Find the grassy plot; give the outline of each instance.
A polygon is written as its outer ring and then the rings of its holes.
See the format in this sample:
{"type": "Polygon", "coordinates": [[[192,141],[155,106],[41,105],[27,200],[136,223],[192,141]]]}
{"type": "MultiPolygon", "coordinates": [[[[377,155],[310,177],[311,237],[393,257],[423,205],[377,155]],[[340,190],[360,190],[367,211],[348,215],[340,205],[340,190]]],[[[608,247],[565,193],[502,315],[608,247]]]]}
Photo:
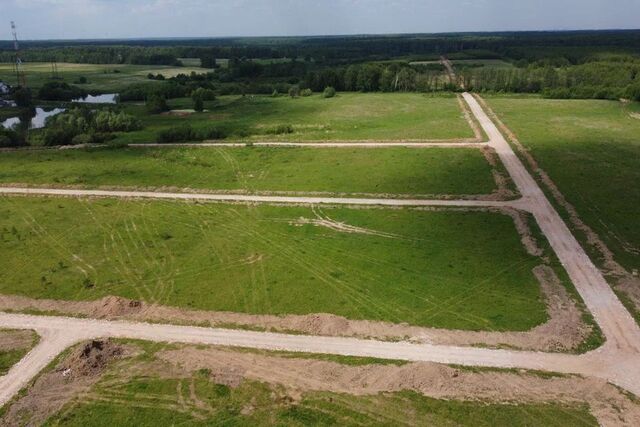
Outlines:
{"type": "MultiPolygon", "coordinates": [[[[112,361],[101,379],[88,390],[83,392],[46,421],[46,426],[101,426],[214,425],[290,426],[323,425],[358,426],[366,425],[509,426],[528,426],[543,423],[550,426],[592,426],[597,424],[585,405],[539,404],[497,404],[433,399],[411,391],[406,391],[359,395],[300,389],[295,400],[290,397],[291,390],[282,384],[243,379],[234,384],[224,381],[224,375],[213,376],[210,369],[173,373],[172,365],[156,355],[165,345],[137,342],[136,346],[141,352],[132,359],[112,361]]],[[[292,378],[289,385],[296,385],[296,380],[292,378]]],[[[376,369],[381,365],[368,367],[376,369]]]]}
{"type": "MultiPolygon", "coordinates": [[[[125,88],[130,84],[151,82],[155,82],[146,78],[149,73],[164,75],[166,78],[173,77],[179,74],[189,74],[193,71],[199,73],[212,71],[194,66],[176,67],[166,66],[111,64],[91,64],[57,63],[57,77],[68,83],[72,84],[82,77],[86,77],[88,82],[79,86],[89,91],[117,92],[125,88]]],[[[29,86],[37,89],[53,79],[52,65],[48,63],[25,63],[23,67],[28,79],[29,86]]],[[[15,84],[15,73],[13,69],[13,64],[0,63],[0,79],[11,84],[15,84]]]]}
{"type": "Polygon", "coordinates": [[[412,195],[447,194],[490,194],[496,187],[491,172],[491,167],[478,149],[445,149],[439,148],[421,149],[399,148],[361,149],[337,148],[221,148],[181,148],[147,148],[14,152],[3,153],[0,157],[0,182],[45,185],[79,185],[93,187],[102,185],[156,187],[168,186],[215,190],[270,191],[316,191],[354,193],[379,193],[412,195]]]}
{"type": "MultiPolygon", "coordinates": [[[[473,138],[474,134],[466,120],[454,95],[430,95],[411,93],[376,94],[350,93],[341,93],[334,98],[325,99],[318,95],[293,99],[286,96],[277,97],[263,96],[225,96],[214,102],[205,103],[206,112],[187,116],[149,115],[143,106],[130,106],[127,111],[140,117],[145,125],[144,130],[123,135],[118,139],[122,142],[154,142],[156,134],[160,130],[187,124],[197,128],[216,127],[224,130],[229,137],[238,139],[295,141],[326,140],[386,140],[409,139],[450,139],[473,138]],[[293,133],[278,134],[278,126],[291,125],[293,133]]],[[[170,106],[175,109],[193,108],[193,102],[189,99],[170,100],[170,106]]]]}
{"type": "Polygon", "coordinates": [[[4,198],[0,203],[0,293],[69,300],[91,300],[114,295],[189,308],[263,314],[287,314],[332,313],[354,319],[371,319],[447,328],[483,330],[527,330],[547,319],[538,284],[530,270],[541,261],[525,253],[510,217],[486,212],[426,211],[399,209],[359,209],[259,206],[99,200],[4,198]]]}
{"type": "Polygon", "coordinates": [[[552,404],[506,405],[431,399],[412,392],[387,393],[369,396],[361,396],[324,392],[306,392],[299,402],[288,403],[286,399],[276,399],[280,394],[267,384],[248,381],[236,388],[215,384],[203,377],[193,380],[195,394],[201,406],[191,405],[188,379],[137,378],[123,384],[98,384],[91,394],[70,405],[47,422],[47,426],[101,426],[214,425],[292,426],[325,425],[357,426],[368,425],[509,426],[532,426],[543,421],[546,426],[596,426],[597,422],[584,407],[568,407],[552,404]],[[181,408],[177,403],[181,395],[189,402],[181,408]]]}
{"type": "Polygon", "coordinates": [[[550,176],[570,203],[575,206],[581,218],[603,238],[608,247],[613,251],[618,261],[630,270],[640,269],[640,230],[638,223],[640,200],[640,140],[640,104],[626,104],[610,101],[582,100],[545,100],[536,98],[494,97],[487,99],[490,105],[507,125],[515,132],[521,142],[529,149],[540,165],[550,176]]]}

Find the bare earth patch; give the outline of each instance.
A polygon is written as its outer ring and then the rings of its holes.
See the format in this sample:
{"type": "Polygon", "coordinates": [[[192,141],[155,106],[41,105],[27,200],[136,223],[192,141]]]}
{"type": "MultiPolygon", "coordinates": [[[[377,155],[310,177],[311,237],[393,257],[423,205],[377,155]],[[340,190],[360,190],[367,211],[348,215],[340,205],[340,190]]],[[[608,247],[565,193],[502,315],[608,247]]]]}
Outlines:
{"type": "Polygon", "coordinates": [[[28,393],[11,405],[0,421],[0,425],[7,426],[40,425],[53,414],[61,410],[63,406],[79,394],[88,392],[93,384],[99,380],[108,363],[112,360],[126,356],[130,350],[109,340],[103,341],[92,341],[79,346],[72,350],[71,354],[58,363],[52,371],[45,373],[38,378],[29,389],[28,393]]]}
{"type": "Polygon", "coordinates": [[[29,330],[0,330],[0,352],[6,352],[16,350],[30,349],[34,343],[34,332],[29,330]]]}

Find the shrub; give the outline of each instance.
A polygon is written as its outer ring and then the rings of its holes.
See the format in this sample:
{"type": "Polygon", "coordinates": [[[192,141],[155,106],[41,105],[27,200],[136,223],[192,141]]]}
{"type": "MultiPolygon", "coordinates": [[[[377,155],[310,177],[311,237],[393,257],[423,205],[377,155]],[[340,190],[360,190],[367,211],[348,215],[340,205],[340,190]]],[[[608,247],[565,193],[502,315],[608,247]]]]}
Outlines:
{"type": "Polygon", "coordinates": [[[71,144],[73,145],[77,145],[90,144],[94,142],[93,137],[92,135],[88,134],[78,134],[72,138],[71,144]]]}
{"type": "Polygon", "coordinates": [[[129,132],[142,129],[142,122],[133,116],[125,113],[124,112],[116,113],[112,111],[103,110],[96,113],[95,115],[93,128],[99,132],[129,132]]]}
{"type": "Polygon", "coordinates": [[[312,95],[313,94],[312,90],[307,88],[308,89],[304,89],[300,92],[300,96],[304,97],[308,97],[312,95]]]}
{"type": "Polygon", "coordinates": [[[158,114],[169,110],[169,108],[165,98],[161,96],[157,95],[151,95],[146,101],[146,107],[148,112],[152,114],[158,114]]]}
{"type": "Polygon", "coordinates": [[[52,81],[44,84],[40,89],[38,93],[38,98],[45,100],[58,101],[70,101],[74,99],[86,97],[87,92],[75,86],[71,86],[64,82],[52,81]]]}
{"type": "Polygon", "coordinates": [[[335,97],[336,93],[336,89],[330,86],[324,89],[323,96],[325,98],[331,98],[335,97]]]}
{"type": "Polygon", "coordinates": [[[191,141],[197,139],[197,135],[195,131],[190,126],[184,125],[186,126],[175,127],[163,130],[158,133],[156,138],[156,142],[161,144],[164,143],[170,143],[191,141]]]}
{"type": "Polygon", "coordinates": [[[21,108],[29,108],[33,106],[32,99],[32,91],[28,88],[18,87],[13,91],[12,96],[17,106],[21,108]]]}
{"type": "Polygon", "coordinates": [[[281,124],[267,130],[266,133],[267,134],[273,135],[290,134],[294,132],[292,125],[286,124],[281,124]]]}
{"type": "Polygon", "coordinates": [[[23,135],[22,135],[14,130],[10,129],[5,129],[0,126],[0,147],[16,147],[26,145],[23,135]]]}
{"type": "Polygon", "coordinates": [[[291,98],[295,98],[299,96],[300,94],[300,88],[298,85],[294,85],[290,87],[288,93],[291,98]]]}
{"type": "Polygon", "coordinates": [[[191,94],[192,99],[196,100],[194,99],[197,97],[201,98],[204,101],[215,101],[216,99],[216,92],[213,90],[200,87],[200,88],[195,89],[191,94]]]}
{"type": "Polygon", "coordinates": [[[194,106],[194,110],[197,112],[202,112],[204,109],[204,105],[203,100],[200,96],[196,96],[193,98],[194,106]]]}
{"type": "Polygon", "coordinates": [[[45,146],[54,146],[69,145],[73,143],[73,139],[77,134],[72,128],[68,127],[49,127],[44,133],[42,137],[42,144],[45,146]]]}
{"type": "Polygon", "coordinates": [[[209,129],[204,129],[200,131],[199,132],[199,139],[206,140],[215,140],[222,139],[226,138],[226,133],[224,130],[217,128],[207,128],[209,129]]]}

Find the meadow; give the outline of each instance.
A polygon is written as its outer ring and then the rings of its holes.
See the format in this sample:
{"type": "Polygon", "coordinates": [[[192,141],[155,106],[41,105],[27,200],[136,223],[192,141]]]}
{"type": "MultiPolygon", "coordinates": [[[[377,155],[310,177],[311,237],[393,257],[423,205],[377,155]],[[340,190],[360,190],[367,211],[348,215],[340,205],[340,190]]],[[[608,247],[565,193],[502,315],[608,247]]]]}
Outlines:
{"type": "Polygon", "coordinates": [[[548,100],[531,97],[512,97],[487,97],[490,105],[526,148],[530,150],[542,169],[546,171],[570,203],[575,206],[582,220],[595,230],[613,252],[617,261],[631,271],[640,269],[640,229],[638,223],[640,200],[640,141],[640,104],[592,100],[548,100]]]}
{"type": "MultiPolygon", "coordinates": [[[[196,129],[215,127],[222,130],[230,138],[251,141],[262,140],[277,141],[350,140],[455,139],[474,138],[473,132],[463,115],[455,95],[432,95],[409,93],[377,94],[368,93],[339,93],[335,98],[325,99],[318,95],[293,99],[287,96],[224,96],[215,101],[205,103],[206,112],[188,115],[148,114],[144,106],[129,104],[124,111],[138,116],[146,126],[143,130],[122,135],[115,141],[130,143],[154,142],[159,131],[177,126],[190,125],[196,129]],[[292,128],[292,133],[278,133],[277,128],[284,125],[292,128]]],[[[190,98],[169,100],[170,107],[177,110],[194,108],[190,98]]]]}
{"type": "Polygon", "coordinates": [[[248,147],[229,148],[221,147],[162,147],[73,150],[46,150],[6,152],[0,156],[0,182],[44,185],[164,187],[242,191],[283,191],[392,194],[419,197],[426,195],[488,194],[497,189],[489,165],[480,150],[463,148],[455,149],[434,148],[424,149],[402,148],[310,148],[288,147],[282,148],[248,147]]]}
{"type": "MultiPolygon", "coordinates": [[[[69,84],[75,84],[89,92],[94,91],[106,93],[116,93],[133,84],[142,83],[153,83],[157,81],[147,79],[148,73],[161,74],[167,78],[180,74],[203,73],[212,71],[195,66],[175,67],[165,66],[115,64],[91,64],[57,63],[57,77],[69,84]],[[85,84],[77,84],[80,77],[85,77],[89,81],[85,84]]],[[[36,89],[51,81],[54,76],[52,63],[27,62],[22,66],[27,76],[29,86],[36,89]]],[[[7,63],[0,63],[0,80],[14,85],[16,79],[13,64],[7,63]]]]}
{"type": "Polygon", "coordinates": [[[353,319],[370,319],[456,329],[481,330],[528,330],[548,319],[539,286],[531,270],[542,261],[525,252],[510,216],[487,212],[437,211],[398,209],[363,209],[151,202],[104,199],[60,199],[19,197],[0,200],[0,293],[68,300],[93,300],[112,295],[186,308],[262,314],[292,314],[331,313],[353,319]]]}

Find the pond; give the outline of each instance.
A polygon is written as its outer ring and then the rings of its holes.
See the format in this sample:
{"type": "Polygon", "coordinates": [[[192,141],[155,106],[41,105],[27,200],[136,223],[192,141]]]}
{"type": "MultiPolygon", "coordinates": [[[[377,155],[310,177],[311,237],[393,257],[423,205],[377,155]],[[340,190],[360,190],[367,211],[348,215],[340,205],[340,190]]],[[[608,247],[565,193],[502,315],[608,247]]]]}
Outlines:
{"type": "Polygon", "coordinates": [[[102,104],[116,104],[117,100],[118,94],[103,94],[99,95],[89,95],[83,98],[75,99],[71,101],[77,103],[102,104]]]}
{"type": "MultiPolygon", "coordinates": [[[[35,115],[30,120],[29,129],[36,129],[43,128],[48,117],[54,116],[61,113],[66,110],[62,108],[55,108],[48,110],[38,107],[35,110],[35,115]]],[[[1,122],[2,127],[7,128],[11,128],[20,123],[22,119],[19,117],[13,117],[1,122]]]]}

